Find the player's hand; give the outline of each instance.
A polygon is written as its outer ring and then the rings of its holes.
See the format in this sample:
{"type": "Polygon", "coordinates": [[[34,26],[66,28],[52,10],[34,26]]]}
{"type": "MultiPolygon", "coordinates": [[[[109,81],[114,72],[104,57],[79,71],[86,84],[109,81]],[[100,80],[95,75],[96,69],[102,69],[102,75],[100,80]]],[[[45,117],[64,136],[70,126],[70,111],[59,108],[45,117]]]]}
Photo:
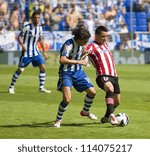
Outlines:
{"type": "Polygon", "coordinates": [[[24,54],[27,50],[25,45],[23,43],[22,47],[22,51],[24,54]]]}
{"type": "Polygon", "coordinates": [[[47,59],[48,61],[48,56],[46,52],[44,52],[43,55],[46,61],[47,59]]]}
{"type": "Polygon", "coordinates": [[[81,60],[85,59],[86,57],[87,56],[93,52],[90,50],[87,51],[83,51],[82,55],[81,56],[81,60]]]}
{"type": "Polygon", "coordinates": [[[78,60],[78,64],[86,66],[88,63],[88,61],[83,59],[84,60],[78,60]]]}

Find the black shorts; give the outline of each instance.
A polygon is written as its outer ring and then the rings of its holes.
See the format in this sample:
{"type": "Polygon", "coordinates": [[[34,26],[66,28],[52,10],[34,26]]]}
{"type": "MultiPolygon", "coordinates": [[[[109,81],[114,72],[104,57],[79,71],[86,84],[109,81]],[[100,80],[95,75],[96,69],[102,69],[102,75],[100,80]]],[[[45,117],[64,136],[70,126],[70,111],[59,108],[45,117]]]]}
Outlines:
{"type": "Polygon", "coordinates": [[[104,76],[99,75],[98,77],[97,75],[96,82],[99,88],[103,89],[104,91],[104,84],[109,81],[113,84],[114,88],[114,93],[119,94],[120,94],[120,87],[119,86],[118,77],[114,77],[106,75],[102,75],[104,76]]]}

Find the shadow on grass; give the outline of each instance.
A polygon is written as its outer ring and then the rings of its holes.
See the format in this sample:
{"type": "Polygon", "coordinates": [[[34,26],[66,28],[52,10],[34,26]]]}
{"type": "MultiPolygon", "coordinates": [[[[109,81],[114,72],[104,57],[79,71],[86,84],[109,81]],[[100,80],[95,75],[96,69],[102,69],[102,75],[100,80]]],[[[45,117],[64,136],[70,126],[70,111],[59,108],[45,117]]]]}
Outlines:
{"type": "Polygon", "coordinates": [[[99,124],[99,122],[91,122],[93,123],[89,122],[91,123],[62,123],[61,125],[65,127],[69,126],[78,127],[92,125],[99,124]]]}
{"type": "Polygon", "coordinates": [[[8,95],[8,91],[0,91],[0,93],[7,93],[8,95]]]}
{"type": "MultiPolygon", "coordinates": [[[[14,124],[8,125],[0,125],[0,128],[14,128],[23,127],[36,128],[40,127],[40,128],[44,127],[42,128],[49,127],[53,127],[53,125],[55,121],[49,121],[51,122],[37,123],[26,124],[14,125],[16,124],[12,125],[14,124]]],[[[93,127],[95,125],[99,128],[114,128],[117,126],[114,126],[106,124],[101,124],[98,122],[92,122],[88,123],[62,123],[61,126],[64,127],[68,127],[66,126],[71,127],[84,127],[89,126],[93,127]]]]}
{"type": "Polygon", "coordinates": [[[49,121],[51,122],[37,123],[26,124],[22,124],[18,125],[20,124],[16,125],[11,124],[13,125],[0,125],[0,127],[7,128],[11,128],[24,127],[28,127],[32,128],[39,127],[51,127],[53,125],[54,121],[49,121]]]}

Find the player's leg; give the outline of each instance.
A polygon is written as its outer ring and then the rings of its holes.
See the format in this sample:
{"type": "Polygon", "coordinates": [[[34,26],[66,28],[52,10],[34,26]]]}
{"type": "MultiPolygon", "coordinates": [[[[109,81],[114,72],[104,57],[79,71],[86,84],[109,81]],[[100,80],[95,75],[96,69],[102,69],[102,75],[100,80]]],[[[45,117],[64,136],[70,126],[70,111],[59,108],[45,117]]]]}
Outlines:
{"type": "Polygon", "coordinates": [[[16,83],[16,82],[20,75],[24,70],[24,68],[19,68],[13,73],[11,83],[9,87],[8,91],[10,94],[14,94],[15,92],[14,87],[16,83]]]}
{"type": "Polygon", "coordinates": [[[115,94],[114,97],[114,109],[116,109],[120,104],[120,94],[115,94]]]}
{"type": "Polygon", "coordinates": [[[109,81],[107,82],[105,82],[104,85],[104,89],[106,93],[105,99],[107,108],[106,111],[105,115],[104,116],[101,120],[102,123],[105,123],[105,119],[109,119],[107,120],[111,122],[110,123],[113,125],[119,124],[118,123],[116,119],[114,113],[113,115],[114,109],[114,97],[113,99],[114,95],[114,88],[113,84],[109,81]]]}
{"type": "Polygon", "coordinates": [[[118,78],[115,78],[114,81],[114,93],[115,91],[114,100],[114,108],[115,110],[116,106],[117,108],[120,103],[120,88],[118,80],[118,78]]]}
{"type": "Polygon", "coordinates": [[[54,127],[59,128],[60,127],[64,112],[66,111],[67,107],[71,100],[71,90],[69,86],[66,86],[62,87],[63,100],[60,102],[58,109],[56,120],[54,124],[54,127]]]}
{"type": "Polygon", "coordinates": [[[46,78],[45,65],[43,64],[41,64],[37,67],[39,67],[39,91],[45,93],[51,93],[51,91],[50,90],[46,90],[44,87],[46,78]]]}
{"type": "Polygon", "coordinates": [[[18,68],[13,74],[10,86],[9,87],[8,91],[10,94],[14,94],[15,93],[14,88],[15,85],[19,77],[24,70],[25,67],[29,64],[31,60],[28,58],[26,58],[22,56],[20,56],[19,65],[18,63],[18,68]]]}
{"type": "Polygon", "coordinates": [[[44,87],[46,78],[46,74],[45,63],[44,58],[40,55],[38,55],[34,57],[32,63],[33,66],[36,67],[38,66],[39,68],[39,91],[45,93],[51,93],[51,91],[50,90],[46,90],[44,87]]]}
{"type": "Polygon", "coordinates": [[[90,113],[90,109],[92,105],[94,98],[96,94],[96,92],[94,88],[95,87],[91,87],[87,89],[84,91],[88,94],[85,95],[84,101],[84,105],[82,111],[80,113],[81,116],[86,116],[93,120],[96,120],[97,118],[94,114],[90,113]]]}
{"type": "Polygon", "coordinates": [[[106,93],[105,99],[107,107],[106,114],[105,112],[105,117],[107,117],[107,119],[112,112],[113,114],[114,108],[114,98],[113,100],[114,92],[114,88],[111,82],[109,82],[109,81],[104,84],[104,89],[106,93]]]}
{"type": "Polygon", "coordinates": [[[111,122],[111,124],[115,124],[117,123],[115,119],[115,115],[113,114],[114,110],[114,98],[113,100],[114,92],[114,87],[111,81],[113,81],[113,78],[112,78],[105,76],[99,76],[96,78],[96,82],[99,88],[100,88],[106,92],[105,100],[106,102],[106,111],[105,115],[101,118],[101,122],[104,123],[111,122]]]}
{"type": "Polygon", "coordinates": [[[82,111],[80,113],[81,116],[85,116],[89,117],[89,118],[94,120],[98,118],[94,115],[95,114],[90,113],[90,109],[92,105],[94,98],[96,94],[96,92],[93,86],[93,85],[88,77],[84,72],[85,71],[81,70],[80,71],[79,70],[75,76],[74,74],[74,88],[79,92],[83,92],[84,90],[87,94],[85,96],[84,101],[84,105],[82,111]]]}

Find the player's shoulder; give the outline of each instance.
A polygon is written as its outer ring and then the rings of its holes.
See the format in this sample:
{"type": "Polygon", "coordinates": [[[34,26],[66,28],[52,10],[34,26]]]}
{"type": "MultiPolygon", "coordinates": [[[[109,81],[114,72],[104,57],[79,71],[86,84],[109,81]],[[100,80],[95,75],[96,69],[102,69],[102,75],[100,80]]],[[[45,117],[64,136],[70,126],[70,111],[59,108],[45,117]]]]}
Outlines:
{"type": "Polygon", "coordinates": [[[31,23],[24,23],[23,28],[22,26],[21,33],[19,34],[24,33],[27,31],[30,31],[31,23]]]}
{"type": "Polygon", "coordinates": [[[72,38],[71,38],[67,40],[66,40],[65,44],[68,45],[72,45],[74,42],[72,38]]]}
{"type": "Polygon", "coordinates": [[[86,48],[87,50],[93,48],[93,43],[88,43],[86,46],[86,48]]]}
{"type": "Polygon", "coordinates": [[[73,40],[71,39],[67,39],[64,43],[61,48],[61,51],[65,51],[63,50],[67,51],[71,51],[73,48],[73,40]]]}
{"type": "Polygon", "coordinates": [[[38,25],[39,28],[42,29],[42,25],[38,25]]]}
{"type": "Polygon", "coordinates": [[[74,47],[73,44],[74,46],[74,42],[72,38],[71,38],[67,40],[66,40],[64,44],[65,47],[69,47],[69,49],[74,47]]]}
{"type": "Polygon", "coordinates": [[[32,26],[31,27],[31,23],[25,23],[23,26],[22,31],[24,32],[25,31],[29,31],[30,30],[32,26]]]}
{"type": "Polygon", "coordinates": [[[93,41],[92,43],[88,43],[87,46],[93,46],[93,41]]]}
{"type": "Polygon", "coordinates": [[[31,27],[31,23],[25,23],[23,27],[26,28],[31,27]]]}

